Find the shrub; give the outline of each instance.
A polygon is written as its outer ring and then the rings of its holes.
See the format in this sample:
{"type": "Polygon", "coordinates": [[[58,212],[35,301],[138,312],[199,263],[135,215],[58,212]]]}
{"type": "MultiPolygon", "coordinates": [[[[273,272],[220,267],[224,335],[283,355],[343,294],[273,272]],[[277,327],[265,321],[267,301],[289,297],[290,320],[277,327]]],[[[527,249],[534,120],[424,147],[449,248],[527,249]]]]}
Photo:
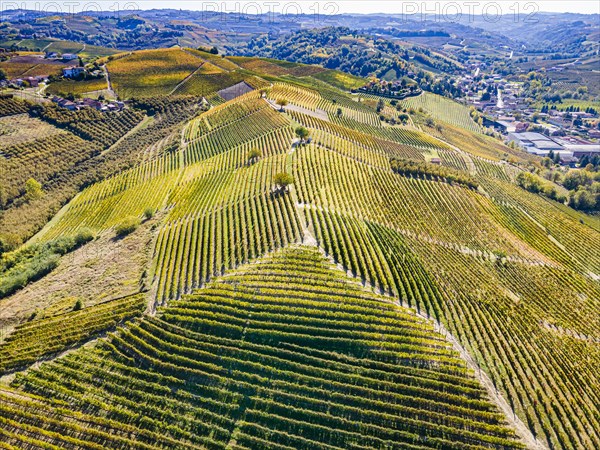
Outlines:
{"type": "Polygon", "coordinates": [[[253,148],[249,151],[248,156],[248,162],[252,164],[262,157],[262,151],[257,148],[253,148]]]}
{"type": "Polygon", "coordinates": [[[83,303],[81,299],[77,299],[77,300],[73,308],[73,311],[78,311],[82,309],[83,307],[83,303]]]}
{"type": "Polygon", "coordinates": [[[74,238],[75,245],[78,247],[82,246],[82,245],[95,239],[95,235],[93,231],[91,229],[87,228],[83,228],[78,231],[74,238]]]}
{"type": "Polygon", "coordinates": [[[44,193],[41,184],[33,178],[29,178],[25,184],[25,201],[30,202],[38,199],[42,197],[44,193]]]}
{"type": "Polygon", "coordinates": [[[131,216],[129,216],[117,225],[116,224],[115,229],[116,235],[122,237],[127,235],[131,233],[137,229],[140,224],[140,222],[138,218],[131,216]]]}
{"type": "Polygon", "coordinates": [[[153,208],[149,207],[145,209],[143,214],[145,219],[147,220],[151,219],[154,215],[155,214],[155,210],[153,208]]]}
{"type": "Polygon", "coordinates": [[[390,162],[392,170],[401,175],[411,175],[422,176],[428,178],[436,177],[443,178],[450,183],[456,183],[472,189],[477,189],[479,185],[478,181],[474,178],[467,174],[454,169],[429,163],[393,158],[390,162]]]}

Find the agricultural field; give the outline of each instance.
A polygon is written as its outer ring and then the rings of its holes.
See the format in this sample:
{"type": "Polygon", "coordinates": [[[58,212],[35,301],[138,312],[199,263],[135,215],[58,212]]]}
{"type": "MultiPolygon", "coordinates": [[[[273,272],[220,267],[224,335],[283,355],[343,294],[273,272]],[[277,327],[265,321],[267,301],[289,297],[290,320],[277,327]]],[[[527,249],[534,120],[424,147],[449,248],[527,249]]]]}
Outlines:
{"type": "Polygon", "coordinates": [[[203,60],[188,51],[174,48],[166,50],[153,50],[141,51],[129,54],[116,55],[114,59],[108,61],[107,67],[112,85],[117,94],[123,98],[140,97],[150,97],[160,95],[167,95],[174,91],[180,83],[194,72],[203,64],[203,60]]]}
{"type": "Polygon", "coordinates": [[[45,92],[51,95],[60,95],[65,96],[68,94],[72,94],[76,96],[81,96],[87,93],[98,91],[106,90],[108,86],[105,78],[100,78],[98,79],[91,79],[79,81],[63,80],[50,83],[46,89],[45,92]]]}
{"type": "Polygon", "coordinates": [[[68,65],[58,62],[51,62],[39,57],[17,56],[3,62],[0,62],[0,69],[4,70],[7,76],[7,78],[12,79],[20,77],[39,76],[62,75],[62,69],[68,65]]]}
{"type": "Polygon", "coordinates": [[[335,70],[326,70],[326,71],[312,75],[317,79],[327,83],[330,85],[342,90],[347,91],[361,87],[364,85],[364,79],[350,74],[335,70]]]}
{"type": "Polygon", "coordinates": [[[428,114],[435,119],[443,122],[475,132],[480,130],[479,125],[475,123],[469,114],[469,109],[452,100],[433,94],[424,91],[421,95],[414,97],[410,97],[400,102],[403,108],[419,110],[421,108],[428,114]]]}
{"type": "Polygon", "coordinates": [[[54,445],[81,444],[92,439],[105,447],[152,448],[183,446],[225,448],[235,441],[234,448],[346,448],[358,439],[368,447],[405,448],[400,442],[410,442],[413,449],[468,446],[520,448],[502,416],[496,411],[456,353],[426,321],[351,282],[314,248],[295,247],[269,256],[256,266],[246,266],[161,310],[154,318],[147,317],[93,347],[85,348],[15,379],[13,386],[21,391],[3,390],[0,412],[4,441],[17,445],[36,442],[20,430],[41,434],[54,445]],[[61,418],[63,414],[72,414],[74,421],[46,420],[49,415],[61,418]],[[107,400],[92,406],[84,399],[91,395],[107,400]],[[67,395],[71,399],[68,413],[59,405],[67,395]],[[177,417],[181,418],[167,427],[159,425],[177,417]],[[323,402],[323,396],[328,390],[336,391],[323,402]]]}
{"type": "MultiPolygon", "coordinates": [[[[400,110],[386,100],[347,93],[353,80],[329,80],[326,70],[310,72],[305,66],[257,59],[222,57],[180,48],[121,54],[106,62],[112,83],[135,97],[123,113],[69,112],[50,105],[27,106],[0,98],[3,123],[44,124],[35,140],[0,147],[10,208],[0,211],[0,238],[14,223],[37,220],[36,234],[19,250],[90,232],[96,239],[60,259],[52,271],[0,301],[0,440],[13,448],[211,448],[212,449],[588,449],[600,447],[600,236],[595,218],[520,187],[516,175],[540,163],[538,158],[510,148],[473,123],[467,107],[429,93],[402,102],[400,110]],[[22,192],[28,174],[42,183],[44,197],[32,201],[22,192]],[[382,115],[414,109],[404,125],[381,120],[382,115]],[[220,98],[218,91],[243,81],[254,89],[220,98]],[[44,337],[34,346],[26,341],[33,332],[44,337]],[[70,324],[65,333],[58,331],[62,320],[70,324]]],[[[0,264],[11,267],[11,252],[0,256],[0,264]]],[[[28,239],[33,228],[12,226],[28,239]]]]}
{"type": "Polygon", "coordinates": [[[21,144],[33,141],[54,135],[59,134],[61,130],[46,122],[32,117],[26,113],[0,117],[0,153],[2,148],[17,144],[21,144]]]}

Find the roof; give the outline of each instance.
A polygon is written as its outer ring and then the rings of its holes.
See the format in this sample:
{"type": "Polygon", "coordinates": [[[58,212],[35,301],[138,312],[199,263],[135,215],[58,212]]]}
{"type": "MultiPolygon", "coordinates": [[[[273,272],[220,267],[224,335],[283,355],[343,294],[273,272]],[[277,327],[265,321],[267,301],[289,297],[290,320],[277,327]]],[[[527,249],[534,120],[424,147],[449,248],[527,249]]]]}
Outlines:
{"type": "Polygon", "coordinates": [[[536,148],[547,150],[559,150],[563,148],[563,146],[553,141],[549,140],[547,141],[534,141],[533,143],[536,148]]]}
{"type": "Polygon", "coordinates": [[[599,152],[600,154],[600,144],[566,144],[565,147],[568,150],[574,152],[599,152]]]}
{"type": "Polygon", "coordinates": [[[552,141],[548,137],[540,133],[532,132],[522,132],[524,133],[520,133],[516,134],[516,137],[521,140],[538,141],[552,141]]]}

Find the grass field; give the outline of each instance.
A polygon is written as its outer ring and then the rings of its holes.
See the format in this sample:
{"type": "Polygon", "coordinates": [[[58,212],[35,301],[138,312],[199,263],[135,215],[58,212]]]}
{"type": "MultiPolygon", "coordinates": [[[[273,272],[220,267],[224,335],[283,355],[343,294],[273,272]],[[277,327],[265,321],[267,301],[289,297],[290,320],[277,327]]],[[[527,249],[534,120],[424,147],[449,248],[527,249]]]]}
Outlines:
{"type": "Polygon", "coordinates": [[[20,114],[0,118],[0,152],[2,147],[29,142],[55,135],[61,133],[61,130],[41,120],[32,117],[28,114],[20,114]]]}

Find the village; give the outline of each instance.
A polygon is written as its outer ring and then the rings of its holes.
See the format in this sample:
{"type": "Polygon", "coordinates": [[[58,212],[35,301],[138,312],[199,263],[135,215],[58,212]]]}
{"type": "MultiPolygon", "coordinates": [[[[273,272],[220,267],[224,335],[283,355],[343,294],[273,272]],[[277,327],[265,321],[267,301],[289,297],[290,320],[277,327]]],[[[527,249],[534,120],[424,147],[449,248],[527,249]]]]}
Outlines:
{"type": "Polygon", "coordinates": [[[105,74],[100,69],[90,70],[83,66],[77,54],[68,53],[46,52],[42,55],[19,55],[11,57],[11,62],[17,63],[24,62],[31,63],[32,61],[39,63],[39,67],[48,67],[46,74],[0,79],[0,89],[19,90],[30,94],[27,99],[40,102],[53,102],[59,106],[72,111],[87,108],[92,108],[102,112],[108,112],[121,111],[126,107],[124,102],[116,100],[107,100],[101,95],[96,98],[83,97],[78,99],[73,95],[49,95],[44,89],[51,83],[60,79],[69,80],[80,80],[86,77],[97,78],[104,78],[105,74]],[[61,75],[56,76],[57,66],[60,70],[61,75]]]}
{"type": "MultiPolygon", "coordinates": [[[[600,123],[598,111],[591,107],[583,108],[570,106],[563,108],[560,104],[535,108],[525,92],[522,81],[509,80],[499,74],[484,75],[479,65],[474,64],[470,67],[471,72],[461,77],[459,85],[465,94],[463,101],[477,110],[482,114],[482,124],[502,134],[507,143],[542,157],[549,157],[559,164],[574,167],[580,162],[596,157],[600,158],[600,123]]],[[[561,71],[562,67],[551,67],[548,71],[561,71]]]]}

